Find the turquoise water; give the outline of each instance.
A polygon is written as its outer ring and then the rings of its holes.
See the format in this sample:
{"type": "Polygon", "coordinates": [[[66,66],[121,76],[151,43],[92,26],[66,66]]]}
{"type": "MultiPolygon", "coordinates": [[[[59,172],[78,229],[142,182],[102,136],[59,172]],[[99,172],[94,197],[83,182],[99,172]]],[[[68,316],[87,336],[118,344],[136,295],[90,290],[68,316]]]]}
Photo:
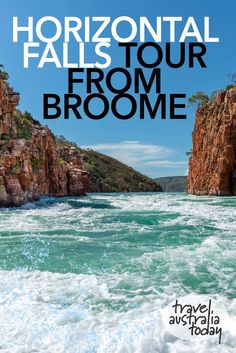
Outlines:
{"type": "Polygon", "coordinates": [[[231,325],[224,332],[222,345],[217,345],[214,340],[207,340],[200,343],[194,343],[180,340],[170,335],[163,327],[159,313],[160,309],[176,298],[189,293],[209,294],[225,305],[233,320],[236,315],[236,198],[220,197],[196,197],[179,193],[173,194],[93,194],[80,198],[43,198],[35,204],[28,204],[18,209],[1,209],[0,217],[0,353],[31,353],[35,352],[46,353],[151,353],[157,352],[192,353],[235,352],[236,342],[236,334],[231,325]]]}

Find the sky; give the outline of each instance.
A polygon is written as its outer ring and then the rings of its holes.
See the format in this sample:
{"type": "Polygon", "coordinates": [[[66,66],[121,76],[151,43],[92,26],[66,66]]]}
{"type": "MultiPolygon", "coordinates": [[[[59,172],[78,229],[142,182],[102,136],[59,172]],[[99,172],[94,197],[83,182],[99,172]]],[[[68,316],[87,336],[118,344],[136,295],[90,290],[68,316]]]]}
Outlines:
{"type": "MultiPolygon", "coordinates": [[[[188,16],[193,16],[197,22],[201,35],[203,31],[203,16],[210,16],[210,32],[212,36],[221,38],[219,43],[207,43],[207,52],[204,58],[207,68],[203,69],[198,65],[190,69],[187,64],[178,69],[171,69],[164,62],[160,65],[162,78],[161,87],[163,93],[184,93],[189,97],[197,91],[203,91],[210,96],[212,92],[222,89],[230,82],[229,73],[236,73],[235,60],[235,24],[236,2],[227,0],[219,6],[216,1],[207,0],[191,1],[121,0],[116,2],[107,0],[68,1],[64,0],[18,1],[14,0],[7,2],[1,0],[0,23],[0,41],[1,45],[0,58],[10,76],[10,84],[21,93],[21,102],[19,108],[24,111],[28,111],[43,124],[48,126],[56,135],[62,135],[84,147],[91,148],[116,158],[151,177],[157,177],[179,175],[186,175],[188,162],[185,153],[191,149],[195,107],[186,107],[187,120],[172,120],[168,118],[162,121],[159,117],[151,120],[149,116],[140,121],[138,112],[132,119],[123,121],[113,117],[111,112],[105,119],[97,121],[92,120],[85,116],[81,120],[71,117],[67,120],[63,119],[63,115],[58,119],[46,121],[43,117],[43,93],[56,93],[62,97],[67,90],[67,69],[57,69],[54,64],[49,64],[41,69],[37,69],[37,60],[32,60],[29,69],[23,68],[23,42],[27,40],[25,34],[20,34],[18,43],[13,43],[12,34],[12,26],[13,16],[17,16],[21,25],[25,25],[28,16],[33,16],[35,25],[42,16],[54,16],[63,22],[64,16],[75,16],[82,19],[86,16],[108,16],[114,19],[119,16],[128,16],[138,21],[140,16],[146,16],[152,24],[157,16],[180,16],[184,19],[176,29],[176,38],[180,35],[188,16]]],[[[109,49],[112,59],[110,69],[124,65],[120,49],[116,41],[112,41],[109,49]]],[[[85,43],[85,59],[92,62],[95,58],[93,44],[85,43]]],[[[70,58],[74,61],[78,61],[78,44],[74,41],[70,44],[70,58]]],[[[163,30],[162,47],[168,39],[168,25],[163,30]]],[[[78,93],[84,101],[86,93],[84,86],[78,86],[78,93]]],[[[59,58],[61,55],[62,37],[55,45],[59,58]]],[[[53,27],[45,25],[45,35],[53,32],[53,27]]],[[[138,66],[135,51],[132,57],[133,67],[138,66]]],[[[120,34],[127,33],[128,27],[120,26],[120,34]]],[[[40,43],[39,53],[43,53],[44,43],[40,43]]],[[[157,95],[152,91],[149,99],[154,99],[157,95]]],[[[150,51],[146,53],[152,58],[154,54],[150,51]]],[[[116,77],[118,84],[122,83],[121,78],[116,77]]],[[[107,93],[108,100],[112,98],[111,94],[107,93]]],[[[128,109],[124,103],[121,109],[128,109]]],[[[179,44],[175,44],[176,51],[179,44]]],[[[149,70],[144,70],[146,75],[149,70]]],[[[109,35],[109,31],[104,33],[109,35]]]]}

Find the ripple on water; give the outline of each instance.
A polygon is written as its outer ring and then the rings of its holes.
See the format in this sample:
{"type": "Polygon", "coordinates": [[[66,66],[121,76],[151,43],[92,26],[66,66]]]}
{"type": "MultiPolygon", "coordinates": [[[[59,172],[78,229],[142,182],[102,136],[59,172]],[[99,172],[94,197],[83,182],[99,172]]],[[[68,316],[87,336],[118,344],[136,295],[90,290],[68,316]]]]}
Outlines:
{"type": "Polygon", "coordinates": [[[236,198],[210,197],[196,197],[183,194],[158,194],[92,194],[82,198],[43,198],[35,204],[29,204],[19,209],[2,209],[0,213],[0,311],[0,348],[4,353],[33,352],[59,352],[74,353],[78,351],[82,353],[124,353],[128,352],[143,353],[160,352],[187,353],[233,353],[236,345],[236,336],[229,324],[224,336],[224,345],[218,346],[211,340],[194,345],[174,338],[165,331],[160,320],[160,309],[172,300],[188,293],[210,294],[225,305],[232,315],[236,315],[236,281],[235,277],[236,269],[235,255],[236,243],[236,198]]]}

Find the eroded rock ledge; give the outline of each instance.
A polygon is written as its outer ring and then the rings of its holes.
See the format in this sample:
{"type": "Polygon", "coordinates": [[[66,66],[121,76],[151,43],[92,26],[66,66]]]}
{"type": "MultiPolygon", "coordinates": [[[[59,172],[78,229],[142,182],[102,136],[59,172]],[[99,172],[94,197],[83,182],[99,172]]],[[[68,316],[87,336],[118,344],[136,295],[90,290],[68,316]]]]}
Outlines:
{"type": "Polygon", "coordinates": [[[227,91],[221,92],[217,94],[215,99],[200,107],[196,113],[196,118],[193,136],[193,149],[189,164],[189,169],[188,192],[197,195],[236,195],[236,89],[234,88],[227,91]]]}
{"type": "Polygon", "coordinates": [[[56,144],[55,137],[49,129],[42,126],[27,113],[22,113],[16,109],[19,102],[19,94],[14,92],[5,80],[0,77],[0,206],[19,206],[29,201],[37,200],[41,196],[45,195],[52,196],[83,195],[86,191],[89,184],[89,175],[84,169],[82,159],[78,150],[72,147],[62,148],[58,149],[56,144]]]}

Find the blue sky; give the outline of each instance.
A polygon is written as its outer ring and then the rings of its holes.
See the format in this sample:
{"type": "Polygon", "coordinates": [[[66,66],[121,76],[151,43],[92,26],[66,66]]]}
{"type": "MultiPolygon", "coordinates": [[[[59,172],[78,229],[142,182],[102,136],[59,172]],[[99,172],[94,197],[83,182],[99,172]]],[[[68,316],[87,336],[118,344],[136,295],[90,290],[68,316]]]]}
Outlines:
{"type": "MultiPolygon", "coordinates": [[[[110,116],[103,120],[93,121],[85,117],[81,120],[72,119],[43,120],[42,99],[43,93],[52,92],[61,95],[67,92],[67,69],[56,69],[52,64],[40,70],[34,65],[28,69],[23,68],[22,44],[25,37],[20,35],[19,43],[12,44],[12,17],[17,15],[23,26],[29,16],[33,16],[35,21],[44,16],[53,16],[62,20],[64,16],[76,16],[82,18],[86,16],[109,16],[113,18],[120,16],[129,16],[137,20],[141,16],[147,16],[152,22],[158,16],[183,16],[183,22],[190,16],[194,16],[200,30],[202,25],[204,16],[209,16],[212,35],[220,37],[220,44],[211,43],[207,44],[207,53],[205,57],[207,68],[202,70],[199,66],[191,70],[186,66],[177,70],[162,65],[162,92],[167,93],[186,93],[188,97],[200,90],[210,94],[214,91],[224,87],[230,82],[228,74],[236,71],[235,64],[235,19],[236,7],[235,2],[226,0],[218,6],[217,1],[156,1],[152,0],[138,1],[120,0],[116,2],[106,0],[68,1],[64,0],[18,1],[2,2],[0,16],[0,39],[1,43],[0,60],[5,66],[10,75],[10,82],[14,89],[21,93],[21,100],[20,109],[30,111],[34,117],[50,127],[56,135],[63,135],[67,138],[76,142],[82,146],[90,147],[117,158],[149,176],[185,175],[187,168],[187,163],[185,152],[191,150],[191,138],[194,122],[194,108],[187,108],[187,120],[173,120],[149,119],[139,120],[138,116],[126,121],[121,121],[110,116]]],[[[121,56],[116,42],[112,42],[110,50],[112,57],[112,64],[110,68],[121,65],[121,56]]],[[[72,57],[76,58],[78,53],[75,42],[72,46],[72,57]]],[[[89,44],[86,49],[89,58],[93,58],[92,48],[89,44]]],[[[82,88],[78,93],[85,98],[85,93],[82,88]]],[[[167,32],[163,32],[163,40],[167,39],[167,32]]],[[[62,40],[55,46],[59,51],[62,40]]]]}

